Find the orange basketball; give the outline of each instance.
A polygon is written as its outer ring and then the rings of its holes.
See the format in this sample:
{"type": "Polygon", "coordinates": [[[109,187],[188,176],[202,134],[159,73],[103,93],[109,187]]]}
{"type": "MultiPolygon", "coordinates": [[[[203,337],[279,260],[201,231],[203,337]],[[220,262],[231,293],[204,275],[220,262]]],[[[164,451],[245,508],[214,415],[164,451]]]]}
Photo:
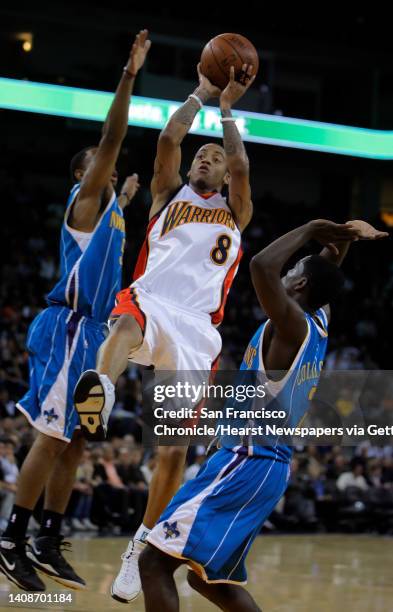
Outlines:
{"type": "Polygon", "coordinates": [[[215,85],[223,90],[229,81],[230,67],[234,65],[235,71],[235,79],[239,78],[243,64],[251,64],[253,67],[253,76],[257,73],[259,66],[259,59],[258,54],[253,44],[246,38],[240,34],[230,33],[225,33],[217,36],[210,40],[203,49],[201,57],[201,72],[215,85]]]}

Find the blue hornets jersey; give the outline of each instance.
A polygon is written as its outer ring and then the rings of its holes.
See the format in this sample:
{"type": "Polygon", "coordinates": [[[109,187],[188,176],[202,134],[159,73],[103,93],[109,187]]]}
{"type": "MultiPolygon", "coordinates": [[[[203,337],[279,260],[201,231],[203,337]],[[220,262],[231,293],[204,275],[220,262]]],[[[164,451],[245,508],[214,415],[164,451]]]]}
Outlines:
{"type": "MultiPolygon", "coordinates": [[[[301,423],[309,407],[318,383],[326,353],[328,334],[328,322],[325,310],[319,309],[314,315],[304,312],[308,327],[307,335],[294,360],[290,369],[283,373],[283,377],[278,382],[268,379],[264,366],[262,350],[264,334],[268,320],[260,326],[248,345],[237,377],[235,385],[265,385],[266,394],[263,400],[252,399],[245,402],[233,401],[229,404],[239,411],[250,410],[256,415],[262,407],[265,413],[281,411],[286,415],[281,419],[251,419],[237,418],[234,424],[244,426],[261,426],[265,432],[267,424],[287,428],[295,428],[301,423]]],[[[235,452],[289,462],[292,454],[291,447],[283,443],[279,436],[270,434],[243,437],[225,436],[221,438],[221,445],[235,452]]],[[[230,424],[227,418],[226,423],[230,424]]]]}
{"type": "Polygon", "coordinates": [[[121,277],[122,261],[125,239],[125,225],[122,211],[114,193],[102,214],[93,232],[88,233],[75,230],[68,225],[69,213],[80,189],[80,185],[76,184],[73,188],[68,199],[65,216],[61,232],[60,255],[60,280],[47,296],[47,301],[50,306],[57,305],[63,305],[80,314],[91,318],[99,322],[106,322],[115,303],[115,297],[121,286],[121,277]]]}

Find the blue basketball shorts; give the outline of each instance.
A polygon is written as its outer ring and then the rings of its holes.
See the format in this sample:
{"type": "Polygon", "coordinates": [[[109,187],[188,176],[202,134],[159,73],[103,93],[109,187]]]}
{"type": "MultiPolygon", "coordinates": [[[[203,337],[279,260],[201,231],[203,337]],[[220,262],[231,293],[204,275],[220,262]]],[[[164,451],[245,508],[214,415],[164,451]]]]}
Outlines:
{"type": "Polygon", "coordinates": [[[16,406],[25,415],[31,424],[39,431],[50,436],[70,442],[75,428],[79,427],[79,419],[73,404],[73,393],[75,385],[83,371],[95,367],[98,350],[105,338],[106,325],[92,320],[63,306],[50,306],[38,315],[31,324],[28,332],[27,347],[29,354],[29,389],[16,406]]]}
{"type": "Polygon", "coordinates": [[[258,457],[246,457],[222,448],[204,463],[196,478],[184,484],[174,497],[147,538],[148,542],[167,554],[187,561],[188,566],[204,580],[210,583],[221,582],[243,584],[247,582],[245,560],[252,543],[285,491],[289,477],[289,463],[258,457]]]}

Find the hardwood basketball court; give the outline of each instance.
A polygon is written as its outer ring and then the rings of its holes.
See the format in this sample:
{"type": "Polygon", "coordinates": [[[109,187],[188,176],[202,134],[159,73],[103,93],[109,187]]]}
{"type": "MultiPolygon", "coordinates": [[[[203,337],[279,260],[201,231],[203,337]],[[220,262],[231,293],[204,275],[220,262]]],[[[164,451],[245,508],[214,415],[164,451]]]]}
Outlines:
{"type": "MultiPolygon", "coordinates": [[[[248,559],[248,587],[264,612],[391,612],[393,608],[393,538],[338,535],[304,535],[300,536],[264,536],[257,538],[248,559]]],[[[88,612],[98,612],[110,610],[144,612],[143,597],[128,605],[118,603],[109,596],[110,586],[120,566],[120,555],[125,550],[127,542],[124,538],[86,538],[73,539],[73,553],[67,556],[75,568],[88,581],[88,589],[84,593],[58,589],[53,581],[47,580],[47,594],[72,593],[73,603],[64,604],[46,603],[9,603],[10,594],[24,593],[11,585],[4,577],[0,575],[0,610],[14,608],[35,610],[42,609],[88,612]]],[[[181,610],[185,612],[201,612],[217,610],[214,606],[192,591],[185,580],[186,568],[180,568],[176,575],[181,601],[181,610]]]]}

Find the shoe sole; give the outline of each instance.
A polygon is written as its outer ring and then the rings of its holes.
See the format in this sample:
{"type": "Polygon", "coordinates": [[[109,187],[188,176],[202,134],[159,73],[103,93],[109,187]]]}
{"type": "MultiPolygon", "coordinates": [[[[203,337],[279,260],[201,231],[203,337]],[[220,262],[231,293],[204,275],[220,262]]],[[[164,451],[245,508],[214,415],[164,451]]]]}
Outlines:
{"type": "Polygon", "coordinates": [[[57,583],[61,584],[61,585],[76,591],[82,591],[86,590],[87,586],[82,584],[65,579],[54,575],[41,568],[35,564],[33,564],[37,571],[43,575],[51,579],[57,583]]]}
{"type": "Polygon", "coordinates": [[[100,416],[105,404],[105,392],[98,375],[95,371],[89,371],[82,375],[77,384],[74,391],[74,404],[80,420],[82,434],[88,441],[104,441],[106,438],[106,433],[102,425],[100,416]]]}
{"type": "Polygon", "coordinates": [[[27,555],[34,567],[38,572],[60,584],[74,590],[86,590],[86,585],[57,575],[51,572],[40,564],[35,557],[32,552],[27,552],[27,555]]]}
{"type": "Polygon", "coordinates": [[[115,583],[112,583],[111,588],[111,597],[115,600],[121,603],[126,604],[130,603],[134,601],[139,597],[140,593],[139,591],[133,598],[129,599],[122,598],[113,592],[113,584],[115,583]]]}
{"type": "Polygon", "coordinates": [[[21,589],[28,592],[43,592],[46,590],[46,586],[44,584],[42,589],[35,589],[29,588],[25,586],[19,582],[11,575],[6,571],[4,567],[0,564],[0,571],[5,575],[7,579],[21,589]]]}

